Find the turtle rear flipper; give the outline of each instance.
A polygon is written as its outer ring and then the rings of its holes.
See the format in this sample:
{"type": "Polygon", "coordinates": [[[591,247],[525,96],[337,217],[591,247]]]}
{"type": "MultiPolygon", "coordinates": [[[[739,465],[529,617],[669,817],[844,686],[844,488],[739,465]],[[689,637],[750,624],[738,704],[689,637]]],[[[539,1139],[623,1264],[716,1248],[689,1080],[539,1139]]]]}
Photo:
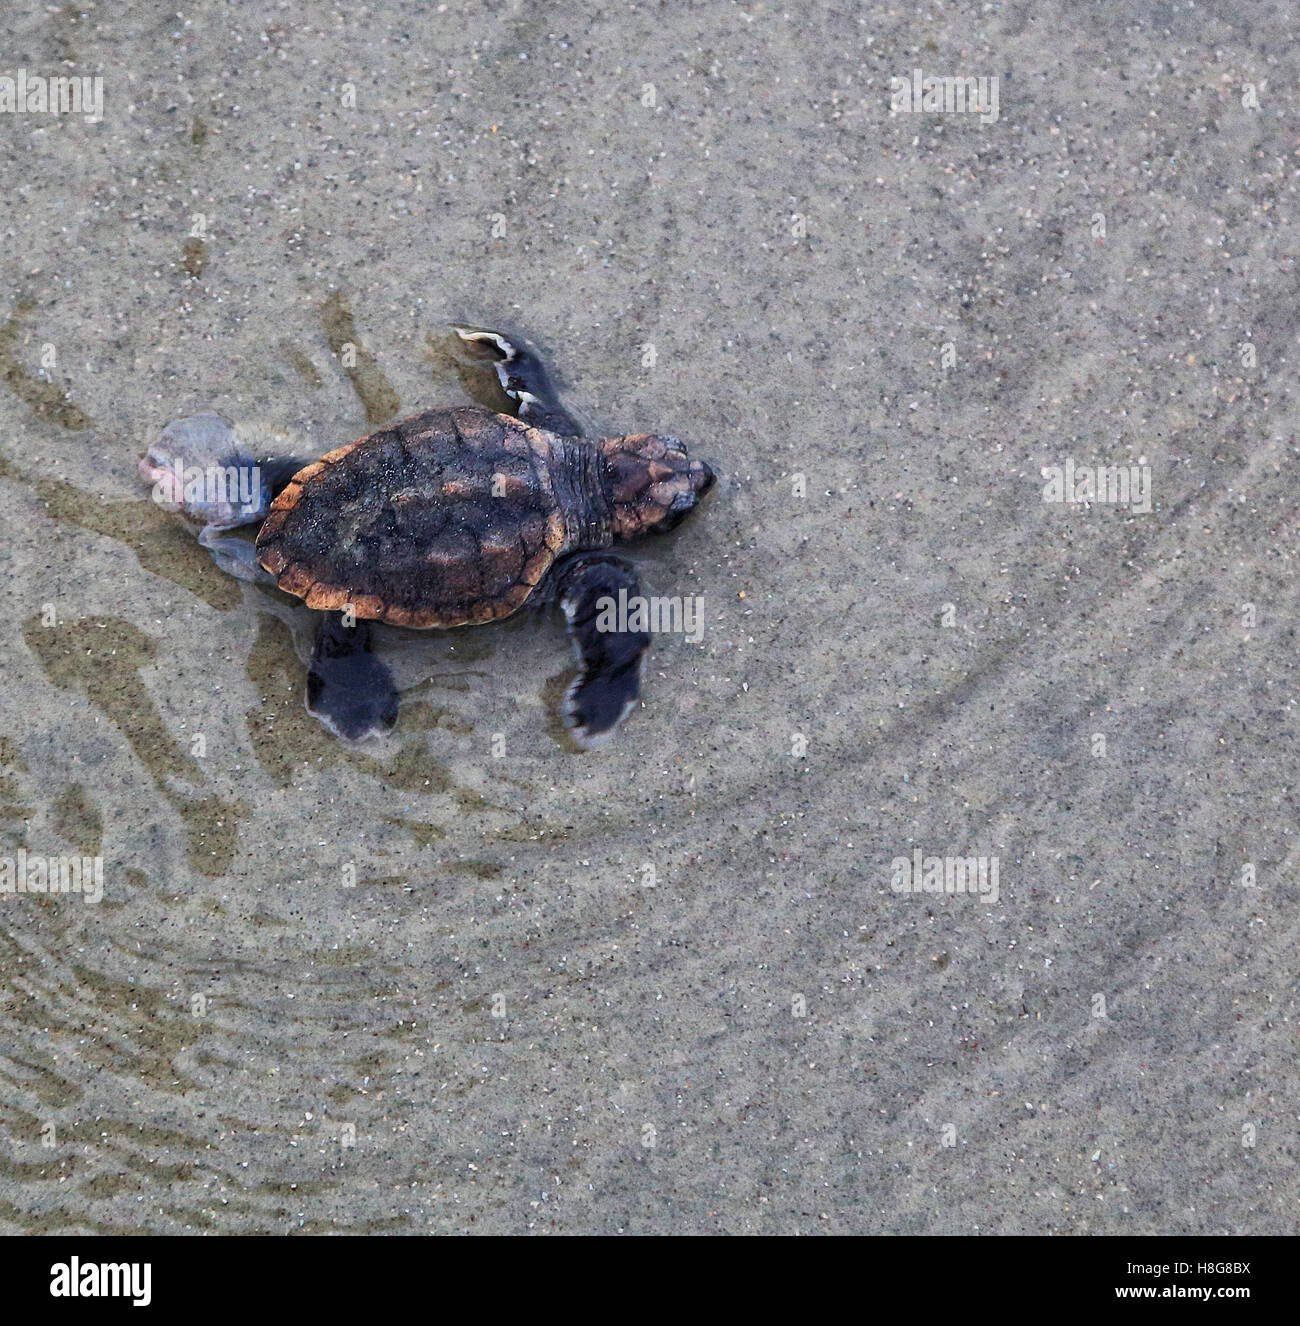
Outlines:
{"type": "Polygon", "coordinates": [[[369,736],[386,734],[395,724],[398,711],[398,694],[389,669],[371,652],[371,626],[365,619],[352,626],[346,625],[342,613],[322,612],[307,681],[307,709],[335,734],[349,740],[359,741],[369,736]]]}
{"type": "Polygon", "coordinates": [[[295,473],[309,463],[301,458],[271,452],[267,445],[283,438],[276,431],[255,426],[238,429],[219,413],[207,412],[171,422],[160,433],[139,463],[139,475],[151,485],[156,503],[204,524],[198,540],[222,570],[246,581],[275,583],[259,568],[252,544],[226,531],[263,522],[272,501],[295,473]]]}
{"type": "MultiPolygon", "coordinates": [[[[206,524],[199,534],[198,543],[208,551],[216,565],[228,574],[253,583],[273,585],[278,581],[261,566],[254,543],[228,531],[239,525],[260,524],[265,518],[271,503],[287,485],[292,477],[309,463],[297,457],[268,457],[256,463],[255,470],[260,480],[256,507],[241,520],[206,524]]],[[[186,514],[195,515],[203,514],[186,508],[186,514]]]]}
{"type": "Polygon", "coordinates": [[[228,533],[225,526],[207,525],[200,531],[197,542],[208,552],[219,569],[237,578],[253,583],[274,585],[277,579],[265,571],[258,563],[255,544],[234,534],[228,533]]]}
{"type": "Polygon", "coordinates": [[[635,570],[624,560],[608,554],[590,554],[573,557],[557,571],[557,584],[570,638],[582,665],[582,673],[566,695],[564,719],[576,743],[587,748],[604,744],[629,713],[639,698],[642,657],[651,640],[647,632],[601,628],[608,626],[611,605],[618,605],[621,590],[625,601],[641,594],[635,570]]]}

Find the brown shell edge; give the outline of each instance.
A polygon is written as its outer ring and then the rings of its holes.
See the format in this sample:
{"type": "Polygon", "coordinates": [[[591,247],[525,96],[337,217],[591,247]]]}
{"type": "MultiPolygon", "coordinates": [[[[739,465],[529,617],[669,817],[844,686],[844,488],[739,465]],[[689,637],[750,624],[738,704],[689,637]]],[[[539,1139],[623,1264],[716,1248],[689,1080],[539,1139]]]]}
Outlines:
{"type": "MultiPolygon", "coordinates": [[[[566,532],[563,516],[554,508],[547,516],[546,544],[525,565],[519,582],[503,598],[475,605],[463,613],[441,614],[432,609],[418,611],[387,606],[377,594],[353,597],[341,586],[310,579],[306,567],[288,563],[284,554],[273,544],[289,510],[300,500],[303,484],[374,436],[369,434],[331,451],[296,473],[272,504],[256,541],[260,565],[277,578],[278,589],[303,599],[309,608],[326,611],[341,611],[350,608],[357,619],[376,620],[386,624],[417,629],[449,628],[498,620],[513,614],[526,602],[565,546],[566,532]]],[[[521,426],[539,466],[540,477],[546,477],[545,461],[549,451],[549,434],[531,427],[521,426]]],[[[504,416],[519,428],[522,421],[504,416]]],[[[550,492],[550,483],[544,483],[545,491],[550,492]]]]}

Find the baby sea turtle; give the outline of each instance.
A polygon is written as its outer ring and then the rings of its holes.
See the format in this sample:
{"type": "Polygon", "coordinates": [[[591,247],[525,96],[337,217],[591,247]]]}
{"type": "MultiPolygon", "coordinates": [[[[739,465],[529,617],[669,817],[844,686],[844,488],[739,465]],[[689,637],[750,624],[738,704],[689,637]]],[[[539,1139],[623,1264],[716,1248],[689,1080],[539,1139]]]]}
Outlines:
{"type": "Polygon", "coordinates": [[[415,629],[449,628],[500,620],[534,599],[559,598],[582,670],[566,697],[565,719],[580,745],[595,745],[611,734],[639,698],[641,658],[650,641],[645,631],[599,629],[612,618],[602,605],[641,594],[635,569],[608,550],[615,542],[674,529],[714,483],[714,473],[673,438],[641,433],[589,442],[560,403],[535,352],[497,332],[456,326],[460,338],[488,346],[514,415],[469,406],[425,411],[313,459],[266,452],[215,414],[169,424],[139,464],[157,499],[205,523],[198,539],[223,569],[242,578],[276,584],[321,613],[307,685],[307,708],[339,736],[354,740],[390,730],[397,718],[397,691],[388,668],[371,651],[371,621],[415,629]],[[224,531],[260,523],[255,544],[224,531]]]}

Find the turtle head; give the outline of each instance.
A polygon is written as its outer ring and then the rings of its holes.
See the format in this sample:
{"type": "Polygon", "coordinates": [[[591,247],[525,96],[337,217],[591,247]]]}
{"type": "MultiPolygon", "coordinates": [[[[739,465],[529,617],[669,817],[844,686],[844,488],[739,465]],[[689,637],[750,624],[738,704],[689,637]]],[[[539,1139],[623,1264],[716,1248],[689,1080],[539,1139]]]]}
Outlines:
{"type": "Polygon", "coordinates": [[[628,539],[648,533],[663,533],[675,528],[696,506],[700,498],[715,484],[715,474],[704,461],[690,459],[681,443],[676,438],[646,434],[604,439],[599,444],[613,512],[613,533],[617,539],[628,539]]]}

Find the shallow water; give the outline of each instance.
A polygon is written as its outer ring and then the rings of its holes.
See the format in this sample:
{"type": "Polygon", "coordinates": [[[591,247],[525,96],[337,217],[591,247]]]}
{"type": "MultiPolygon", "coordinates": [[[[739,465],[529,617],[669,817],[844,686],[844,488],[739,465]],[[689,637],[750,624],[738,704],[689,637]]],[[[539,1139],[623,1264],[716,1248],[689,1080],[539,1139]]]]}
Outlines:
{"type": "Polygon", "coordinates": [[[12,1231],[1279,1232],[1295,1228],[1295,436],[1288,112],[1295,110],[1280,8],[1084,11],[1057,3],[991,11],[567,8],[438,14],[400,2],[355,11],[281,5],[272,25],[201,0],[178,19],[145,6],[14,10],[15,61],[104,74],[106,119],[0,116],[8,243],[0,248],[0,548],[12,625],[0,638],[0,854],[102,856],[104,898],[0,895],[0,1230],[12,1231]],[[330,737],[302,704],[311,616],[285,596],[227,578],[138,484],[138,457],[163,423],[207,408],[337,446],[391,415],[479,397],[491,385],[446,330],[455,321],[523,330],[551,357],[565,399],[593,431],[676,434],[721,476],[705,510],[637,557],[653,593],[704,595],[703,641],[655,640],[641,708],[606,749],[575,754],[557,717],[573,663],[559,623],[542,615],[454,634],[380,633],[404,700],[393,736],[352,750],[330,737]],[[916,65],[1002,77],[1000,119],[889,113],[889,78],[916,65]],[[1152,510],[1044,503],[1040,468],[1065,462],[1150,466],[1152,510]],[[893,862],[924,854],[998,858],[999,899],[895,892],[893,862]],[[1238,84],[1268,70],[1263,108],[1243,109],[1238,84]]]}

